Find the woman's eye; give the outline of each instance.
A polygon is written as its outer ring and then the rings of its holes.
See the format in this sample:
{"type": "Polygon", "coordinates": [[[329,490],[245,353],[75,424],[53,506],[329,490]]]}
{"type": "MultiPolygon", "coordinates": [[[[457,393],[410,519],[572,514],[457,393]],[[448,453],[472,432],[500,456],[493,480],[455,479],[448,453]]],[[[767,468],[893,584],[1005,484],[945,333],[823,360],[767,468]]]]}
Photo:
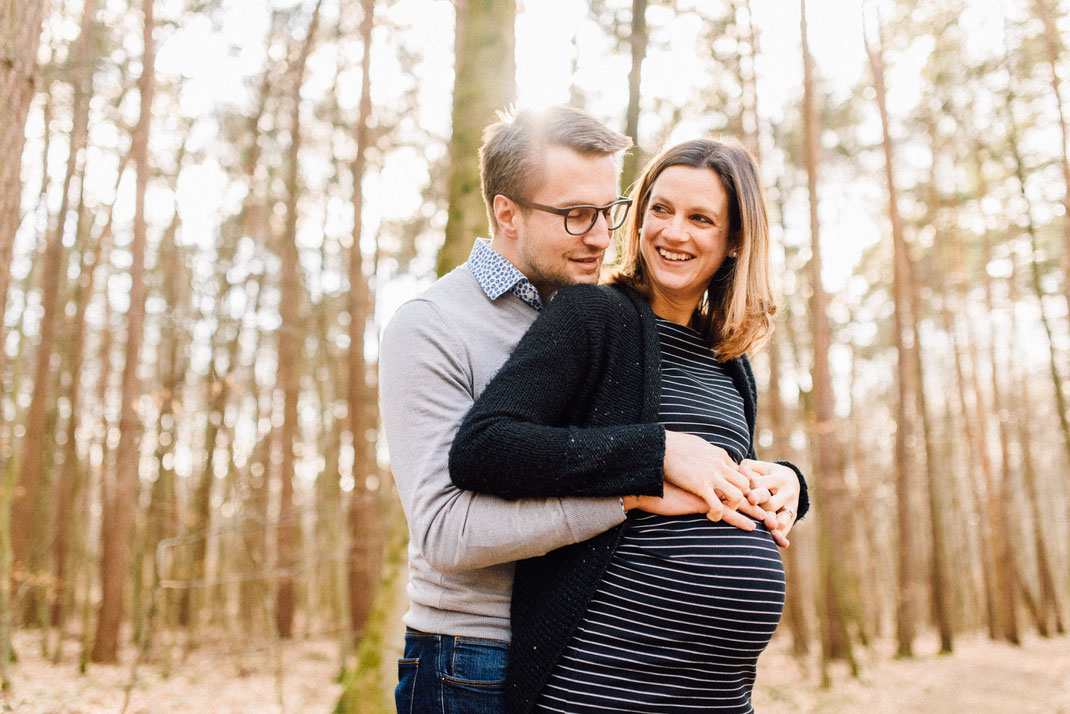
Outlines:
{"type": "Polygon", "coordinates": [[[707,217],[703,215],[697,214],[692,216],[692,220],[698,222],[707,224],[712,225],[713,222],[707,217]]]}
{"type": "Polygon", "coordinates": [[[651,212],[658,214],[663,214],[668,212],[668,209],[664,205],[660,204],[652,204],[650,208],[651,212]]]}

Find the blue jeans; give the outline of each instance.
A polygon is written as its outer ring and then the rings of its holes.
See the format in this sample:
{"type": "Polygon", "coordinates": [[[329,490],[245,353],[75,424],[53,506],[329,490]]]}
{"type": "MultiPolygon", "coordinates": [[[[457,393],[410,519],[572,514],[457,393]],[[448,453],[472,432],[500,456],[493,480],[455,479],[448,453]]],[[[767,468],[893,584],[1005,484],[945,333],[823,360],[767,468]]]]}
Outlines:
{"type": "Polygon", "coordinates": [[[505,714],[504,690],[508,643],[496,640],[431,634],[407,628],[403,658],[398,661],[399,683],[395,691],[395,699],[398,714],[505,714]]]}

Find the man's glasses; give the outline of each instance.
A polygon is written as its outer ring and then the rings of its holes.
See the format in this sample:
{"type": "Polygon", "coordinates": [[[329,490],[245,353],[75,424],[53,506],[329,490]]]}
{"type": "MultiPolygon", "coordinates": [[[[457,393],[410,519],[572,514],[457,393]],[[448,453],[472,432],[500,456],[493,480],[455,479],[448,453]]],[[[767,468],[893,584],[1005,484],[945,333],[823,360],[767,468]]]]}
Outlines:
{"type": "Polygon", "coordinates": [[[613,202],[604,206],[582,205],[560,208],[550,206],[519,199],[511,199],[520,206],[558,215],[564,216],[565,231],[571,235],[578,236],[586,234],[594,227],[600,212],[604,217],[608,227],[611,231],[623,225],[632,202],[630,198],[620,197],[613,202]]]}

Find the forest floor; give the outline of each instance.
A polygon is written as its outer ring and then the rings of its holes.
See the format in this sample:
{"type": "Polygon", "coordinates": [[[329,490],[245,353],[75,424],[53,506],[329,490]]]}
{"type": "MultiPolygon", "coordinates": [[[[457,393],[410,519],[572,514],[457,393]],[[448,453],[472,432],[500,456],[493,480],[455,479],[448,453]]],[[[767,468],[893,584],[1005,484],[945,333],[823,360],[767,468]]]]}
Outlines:
{"type": "Polygon", "coordinates": [[[953,655],[939,655],[936,635],[918,637],[912,659],[894,659],[894,642],[887,640],[859,653],[860,675],[853,679],[845,665],[836,665],[832,670],[833,687],[826,689],[820,687],[816,659],[805,668],[790,653],[790,637],[778,636],[760,659],[753,704],[760,714],[792,714],[800,712],[889,714],[943,712],[997,712],[1070,714],[1070,637],[1044,639],[1026,635],[1021,647],[994,642],[981,635],[961,635],[955,639],[953,655]]]}
{"type": "MultiPolygon", "coordinates": [[[[890,641],[862,653],[862,674],[855,680],[843,669],[835,669],[833,688],[820,689],[816,667],[804,668],[790,655],[790,638],[778,636],[761,659],[754,699],[755,710],[763,714],[785,714],[789,712],[880,713],[964,711],[979,712],[1035,712],[1070,714],[1070,638],[1041,639],[1028,636],[1021,647],[994,643],[978,636],[959,636],[952,656],[937,656],[935,639],[919,638],[915,659],[892,660],[890,641]]],[[[274,644],[248,641],[204,644],[185,654],[176,646],[169,660],[142,664],[127,712],[142,714],[159,713],[330,712],[337,700],[337,643],[326,638],[274,644]]],[[[92,665],[86,675],[77,674],[75,642],[65,662],[55,666],[41,656],[38,635],[20,631],[15,640],[21,659],[11,669],[13,689],[0,697],[0,711],[34,714],[82,714],[121,711],[133,650],[126,651],[123,665],[92,665]]]]}

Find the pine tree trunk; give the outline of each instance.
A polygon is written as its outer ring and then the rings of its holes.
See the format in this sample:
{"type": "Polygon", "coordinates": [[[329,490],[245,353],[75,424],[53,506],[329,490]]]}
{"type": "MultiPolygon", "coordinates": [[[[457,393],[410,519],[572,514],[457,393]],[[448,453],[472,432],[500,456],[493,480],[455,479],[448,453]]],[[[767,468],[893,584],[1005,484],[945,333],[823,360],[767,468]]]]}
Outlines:
{"type": "MultiPolygon", "coordinates": [[[[1066,630],[1063,620],[1056,582],[1046,539],[1049,532],[1045,530],[1041,506],[1045,490],[1037,484],[1038,470],[1034,462],[1034,444],[1025,407],[1030,404],[1029,383],[1022,371],[1018,370],[1016,374],[1018,388],[1016,393],[1021,397],[1016,403],[1018,441],[1022,458],[1022,471],[1026,488],[1024,496],[1030,507],[1032,523],[1032,531],[1037,562],[1040,591],[1040,606],[1041,620],[1039,624],[1040,633],[1047,637],[1049,624],[1053,624],[1056,633],[1064,634],[1066,630]]],[[[1011,329],[1016,333],[1016,320],[1011,329]]]]}
{"type": "MultiPolygon", "coordinates": [[[[7,341],[4,329],[7,299],[10,283],[10,267],[16,231],[21,219],[21,167],[25,133],[25,123],[36,86],[36,67],[44,4],[44,0],[20,0],[16,2],[0,2],[0,97],[4,97],[0,114],[0,345],[7,341]]],[[[5,363],[4,350],[0,350],[0,373],[4,373],[5,363]]]]}
{"type": "Polygon", "coordinates": [[[120,437],[116,453],[116,475],[114,488],[106,505],[102,529],[101,600],[92,657],[94,662],[113,662],[117,660],[119,630],[122,619],[124,586],[130,552],[130,540],[133,530],[135,501],[138,483],[139,446],[141,433],[137,404],[141,390],[137,372],[144,329],[146,289],[144,277],[146,242],[145,194],[150,175],[148,148],[154,87],[155,51],[153,37],[153,0],[144,0],[144,17],[142,73],[138,83],[141,96],[141,114],[134,132],[131,152],[137,168],[137,177],[133,241],[130,249],[132,257],[130,302],[128,313],[124,368],[121,388],[120,437]]]}
{"type": "MultiPolygon", "coordinates": [[[[806,656],[810,649],[810,635],[804,604],[808,599],[805,594],[798,556],[798,545],[782,550],[782,558],[784,562],[786,582],[785,619],[792,635],[792,651],[795,656],[801,658],[806,656]]],[[[770,449],[771,453],[787,455],[791,452],[784,404],[780,394],[780,341],[775,337],[765,349],[769,357],[769,377],[766,404],[766,411],[773,436],[773,443],[770,449]]]]}
{"type": "Polygon", "coordinates": [[[1048,0],[1033,0],[1038,16],[1043,23],[1046,58],[1051,74],[1051,84],[1056,106],[1061,139],[1060,146],[1060,161],[1064,183],[1064,193],[1062,198],[1064,207],[1063,221],[1064,225],[1063,258],[1064,277],[1063,286],[1068,308],[1068,317],[1070,317],[1070,158],[1068,146],[1070,142],[1070,135],[1063,107],[1058,69],[1059,65],[1059,50],[1066,40],[1065,35],[1061,37],[1048,0]]]}
{"type": "Polygon", "coordinates": [[[907,332],[910,319],[906,283],[908,256],[898,204],[898,195],[894,180],[894,154],[885,99],[884,70],[880,36],[881,30],[878,25],[876,48],[872,45],[869,36],[864,37],[882,126],[882,143],[893,244],[893,290],[895,345],[898,357],[895,454],[898,536],[898,581],[896,619],[897,657],[912,657],[916,625],[915,578],[916,566],[914,530],[916,508],[913,504],[915,484],[914,472],[916,465],[907,445],[914,433],[914,419],[909,409],[916,376],[913,372],[912,344],[907,332]]]}
{"type": "Polygon", "coordinates": [[[515,73],[514,44],[515,0],[456,0],[455,47],[456,65],[447,185],[449,213],[447,222],[445,242],[438,254],[436,270],[441,276],[466,260],[476,237],[488,230],[487,215],[480,188],[478,153],[484,128],[494,120],[495,112],[506,108],[515,100],[515,73]]]}
{"type": "Polygon", "coordinates": [[[639,145],[638,126],[640,110],[640,92],[642,64],[645,58],[647,45],[646,10],[648,4],[647,0],[632,0],[631,20],[629,42],[631,58],[631,66],[628,77],[628,102],[626,112],[626,121],[625,134],[632,139],[634,146],[624,157],[621,175],[621,186],[623,191],[628,191],[639,175],[639,168],[642,164],[642,157],[639,145]]]}
{"type": "Polygon", "coordinates": [[[942,497],[942,480],[937,461],[937,455],[925,391],[924,372],[921,356],[921,346],[919,326],[921,311],[920,292],[913,262],[908,255],[907,260],[910,302],[912,319],[911,328],[914,347],[911,351],[915,376],[915,406],[924,440],[926,471],[926,488],[928,499],[931,540],[930,579],[932,615],[940,637],[940,654],[950,654],[953,649],[953,637],[949,599],[949,582],[947,561],[944,543],[947,531],[944,516],[946,507],[942,497]]]}
{"type": "MultiPolygon", "coordinates": [[[[179,607],[183,615],[183,625],[189,629],[190,641],[194,640],[204,593],[207,575],[206,559],[211,539],[213,492],[215,481],[215,457],[220,431],[224,424],[225,411],[230,395],[231,376],[237,358],[240,334],[240,326],[220,312],[220,333],[225,334],[230,331],[229,340],[224,355],[225,365],[221,374],[218,370],[217,363],[219,356],[213,348],[206,378],[206,391],[208,395],[208,417],[205,429],[205,461],[193,495],[192,527],[190,533],[195,539],[192,544],[189,574],[189,586],[183,590],[179,607]]],[[[223,256],[223,263],[227,264],[227,257],[223,256]]]]}
{"type": "Polygon", "coordinates": [[[300,191],[298,159],[301,145],[300,92],[304,82],[307,61],[312,49],[319,20],[322,0],[317,0],[304,43],[292,69],[293,82],[291,99],[290,140],[286,158],[286,227],[282,238],[281,301],[280,309],[281,323],[278,344],[278,384],[284,393],[284,416],[281,431],[282,460],[280,464],[281,483],[279,521],[277,532],[277,590],[275,606],[275,622],[278,635],[283,638],[291,638],[295,605],[294,583],[292,573],[295,560],[294,552],[301,544],[300,527],[293,506],[295,443],[298,437],[298,401],[300,393],[301,356],[304,328],[300,315],[303,294],[297,242],[298,200],[300,191]]]}
{"type": "Polygon", "coordinates": [[[813,414],[814,481],[818,518],[818,549],[822,604],[820,617],[822,633],[822,681],[828,685],[828,663],[833,659],[845,659],[850,665],[854,674],[858,667],[847,626],[848,596],[843,570],[838,567],[835,544],[846,543],[846,527],[850,520],[841,446],[837,436],[828,355],[831,339],[826,296],[821,280],[820,233],[817,187],[819,156],[819,130],[816,106],[814,69],[807,35],[806,0],[800,0],[802,45],[804,74],[804,122],[811,232],[811,258],[809,268],[811,284],[810,314],[813,337],[813,414]]]}
{"type": "MultiPolygon", "coordinates": [[[[1007,107],[1009,122],[1008,143],[1014,163],[1014,169],[1019,189],[1025,208],[1026,230],[1030,240],[1030,250],[1031,284],[1038,303],[1041,322],[1047,339],[1048,347],[1049,366],[1055,404],[1062,433],[1065,452],[1070,457],[1070,423],[1067,416],[1067,407],[1057,363],[1053,333],[1052,321],[1045,303],[1045,297],[1038,258],[1038,242],[1037,231],[1033,216],[1031,201],[1026,192],[1025,183],[1025,171],[1019,146],[1018,129],[1010,102],[1014,98],[1011,91],[1007,107]]],[[[1013,492],[1009,483],[1004,483],[1002,498],[1005,504],[1010,502],[1013,492]]],[[[1008,555],[1008,570],[1013,570],[1012,547],[1008,539],[1005,545],[1008,555]]],[[[1012,611],[1008,615],[1012,620],[1014,638],[1007,636],[1014,643],[1018,644],[1016,622],[1012,611]]],[[[1013,583],[1009,583],[1004,586],[1009,588],[1013,587],[1013,583]]]]}
{"type": "MultiPolygon", "coordinates": [[[[190,297],[188,287],[192,282],[184,264],[185,254],[176,241],[181,219],[176,206],[172,221],[165,232],[159,250],[159,267],[168,278],[161,282],[162,297],[172,316],[161,328],[158,369],[160,390],[156,434],[157,477],[150,490],[143,551],[150,560],[148,571],[150,585],[167,578],[170,573],[161,573],[155,557],[160,541],[180,535],[174,462],[175,448],[179,434],[176,417],[181,413],[183,387],[188,366],[186,339],[182,332],[190,297]]],[[[184,144],[179,150],[176,165],[175,180],[181,173],[186,152],[184,144]]],[[[152,623],[135,620],[136,641],[141,642],[144,626],[152,623]]],[[[169,608],[165,606],[163,619],[166,623],[169,608]]],[[[150,589],[149,595],[150,603],[155,595],[150,589]]],[[[134,577],[143,577],[138,569],[134,577]]]]}
{"type": "MultiPolygon", "coordinates": [[[[869,454],[860,422],[852,420],[848,428],[850,436],[849,453],[855,478],[851,493],[854,506],[853,531],[854,551],[857,559],[856,576],[852,578],[852,599],[858,603],[852,603],[853,617],[857,618],[860,644],[867,647],[881,631],[881,615],[884,610],[882,592],[883,588],[878,586],[883,566],[880,562],[882,547],[880,535],[875,527],[876,520],[873,494],[879,489],[876,480],[880,476],[872,466],[873,459],[869,454]],[[863,589],[860,583],[870,583],[870,587],[863,589]]],[[[849,344],[851,351],[851,373],[848,393],[850,398],[848,413],[853,414],[862,401],[856,394],[855,386],[859,371],[860,360],[855,344],[849,344]]]]}
{"type": "Polygon", "coordinates": [[[368,435],[375,424],[367,407],[375,403],[367,384],[367,367],[364,354],[366,329],[373,312],[369,293],[368,278],[364,275],[362,249],[363,193],[361,189],[367,163],[367,153],[371,140],[369,125],[372,109],[370,90],[371,76],[371,48],[375,6],[374,0],[365,0],[362,4],[364,13],[360,31],[364,49],[362,56],[362,87],[356,131],[357,152],[351,167],[354,220],[349,258],[349,347],[347,351],[347,412],[354,453],[353,471],[354,485],[349,497],[347,575],[348,620],[354,641],[360,640],[375,595],[380,556],[380,519],[374,494],[366,485],[370,465],[375,463],[375,443],[368,435]]]}
{"type": "MultiPolygon", "coordinates": [[[[941,477],[931,419],[927,402],[919,325],[922,314],[920,290],[915,264],[908,254],[906,264],[909,269],[908,275],[914,349],[912,351],[915,380],[915,408],[924,438],[926,471],[926,489],[928,497],[930,534],[931,539],[930,578],[932,613],[941,640],[940,653],[951,653],[953,649],[953,630],[951,618],[950,582],[946,547],[947,531],[944,515],[948,510],[942,487],[945,480],[941,477]]],[[[927,113],[925,119],[933,155],[930,172],[930,193],[928,197],[928,209],[929,223],[942,228],[939,219],[940,199],[936,189],[936,171],[938,151],[934,123],[927,113]]]]}
{"type": "MultiPolygon", "coordinates": [[[[70,205],[71,184],[84,160],[84,149],[88,128],[89,98],[88,75],[81,67],[87,65],[90,24],[95,4],[91,0],[84,5],[80,36],[76,39],[72,52],[75,59],[72,108],[73,125],[69,139],[68,154],[59,210],[48,230],[41,277],[41,304],[42,314],[33,380],[33,392],[25,423],[26,435],[22,445],[16,496],[13,503],[12,534],[15,569],[36,580],[35,571],[42,567],[39,549],[31,549],[31,542],[41,543],[48,540],[41,531],[42,517],[35,509],[44,474],[43,457],[48,438],[46,426],[49,411],[56,401],[49,391],[52,380],[50,365],[55,346],[57,323],[62,320],[63,306],[60,296],[66,277],[66,254],[63,243],[67,215],[70,205]]],[[[33,590],[25,594],[36,600],[38,594],[33,590]]]]}
{"type": "MultiPolygon", "coordinates": [[[[795,658],[803,659],[809,654],[811,633],[804,604],[812,601],[812,595],[803,581],[799,547],[797,543],[781,552],[785,572],[787,596],[785,602],[784,618],[792,635],[792,651],[795,658]]],[[[780,389],[782,339],[775,334],[766,349],[769,361],[768,395],[766,412],[773,436],[772,452],[790,459],[792,451],[785,406],[780,389]]],[[[759,158],[758,124],[755,120],[753,135],[748,139],[755,157],[759,158]]],[[[782,190],[778,190],[778,214],[783,223],[785,214],[782,190]]],[[[756,87],[751,87],[751,109],[757,119],[757,98],[756,87]]],[[[784,319],[784,328],[790,332],[790,321],[792,317],[789,313],[784,319]]],[[[792,353],[796,353],[794,341],[789,338],[788,343],[792,353]]]]}
{"type": "Polygon", "coordinates": [[[96,270],[109,247],[103,239],[90,249],[88,217],[84,201],[84,182],[82,180],[76,224],[76,244],[82,246],[81,254],[83,258],[74,294],[75,313],[72,324],[73,331],[70,376],[65,389],[65,396],[70,407],[70,415],[67,420],[63,448],[63,463],[57,490],[55,520],[55,539],[53,547],[53,563],[56,594],[53,600],[50,621],[57,632],[58,640],[62,642],[66,615],[73,596],[72,583],[67,582],[72,558],[70,551],[72,527],[85,528],[85,524],[73,511],[74,507],[85,495],[84,483],[87,472],[79,458],[76,439],[80,425],[82,361],[84,357],[87,328],[85,316],[94,288],[96,270]],[[91,262],[85,263],[86,252],[92,255],[91,262]]]}

